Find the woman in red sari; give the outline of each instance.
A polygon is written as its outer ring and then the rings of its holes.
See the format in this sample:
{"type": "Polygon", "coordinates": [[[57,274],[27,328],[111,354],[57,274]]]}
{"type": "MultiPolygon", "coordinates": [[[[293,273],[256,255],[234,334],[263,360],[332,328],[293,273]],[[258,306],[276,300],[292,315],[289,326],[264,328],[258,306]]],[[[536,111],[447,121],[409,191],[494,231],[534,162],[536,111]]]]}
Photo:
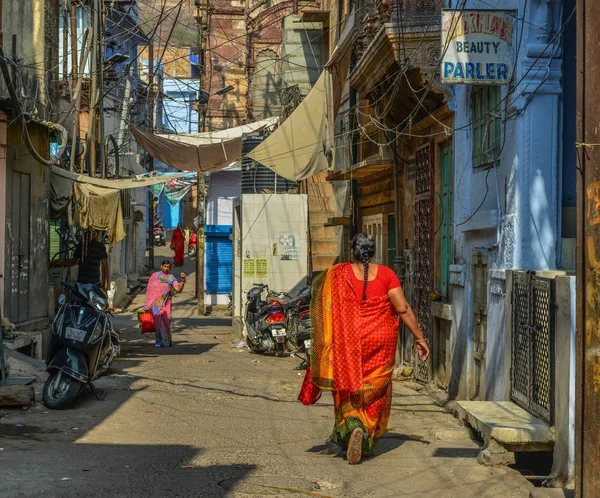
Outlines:
{"type": "Polygon", "coordinates": [[[170,246],[172,250],[174,250],[175,254],[173,262],[174,266],[182,266],[184,262],[184,250],[185,234],[182,228],[182,224],[178,223],[177,227],[173,232],[170,246]]]}
{"type": "Polygon", "coordinates": [[[428,361],[429,350],[416,318],[403,293],[399,280],[391,268],[369,263],[375,252],[375,243],[372,235],[361,233],[354,237],[351,245],[353,262],[333,266],[315,278],[311,308],[313,323],[313,335],[310,376],[313,384],[324,390],[332,391],[336,423],[330,440],[345,449],[349,464],[360,463],[361,458],[372,453],[379,439],[386,430],[391,409],[392,389],[391,379],[394,368],[398,334],[398,315],[416,339],[416,344],[421,361],[428,361]]]}

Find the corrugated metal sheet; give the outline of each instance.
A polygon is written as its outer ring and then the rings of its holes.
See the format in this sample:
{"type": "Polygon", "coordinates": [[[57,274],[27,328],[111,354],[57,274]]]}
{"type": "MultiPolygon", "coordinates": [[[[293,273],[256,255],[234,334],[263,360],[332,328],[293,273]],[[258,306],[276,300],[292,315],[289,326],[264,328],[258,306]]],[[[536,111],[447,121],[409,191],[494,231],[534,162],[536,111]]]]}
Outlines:
{"type": "Polygon", "coordinates": [[[205,292],[209,293],[228,294],[232,292],[232,267],[233,259],[232,242],[229,237],[232,230],[232,225],[205,225],[205,238],[206,242],[205,255],[206,266],[205,270],[206,286],[205,292]]]}

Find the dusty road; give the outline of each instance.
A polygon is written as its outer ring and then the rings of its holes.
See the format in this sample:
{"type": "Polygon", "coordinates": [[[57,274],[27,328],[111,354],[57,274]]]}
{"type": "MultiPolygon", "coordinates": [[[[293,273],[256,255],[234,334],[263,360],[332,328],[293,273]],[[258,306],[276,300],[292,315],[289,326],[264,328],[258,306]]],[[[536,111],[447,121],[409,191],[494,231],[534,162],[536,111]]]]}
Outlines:
{"type": "Polygon", "coordinates": [[[0,408],[0,497],[42,496],[63,497],[245,497],[268,496],[392,497],[527,497],[531,486],[523,476],[512,469],[481,467],[475,461],[477,446],[451,416],[442,412],[429,398],[396,383],[390,429],[377,448],[375,457],[357,466],[349,466],[343,458],[323,451],[333,423],[331,401],[327,395],[314,407],[305,407],[296,401],[303,374],[295,370],[297,359],[260,356],[232,347],[233,339],[229,319],[196,316],[192,297],[193,279],[184,293],[175,297],[174,316],[175,346],[171,349],[153,349],[151,338],[139,335],[134,313],[144,298],[139,296],[128,311],[116,316],[116,327],[123,332],[123,353],[110,374],[97,384],[108,391],[106,401],[99,402],[87,390],[73,409],[64,412],[47,410],[40,402],[28,410],[0,408]]]}

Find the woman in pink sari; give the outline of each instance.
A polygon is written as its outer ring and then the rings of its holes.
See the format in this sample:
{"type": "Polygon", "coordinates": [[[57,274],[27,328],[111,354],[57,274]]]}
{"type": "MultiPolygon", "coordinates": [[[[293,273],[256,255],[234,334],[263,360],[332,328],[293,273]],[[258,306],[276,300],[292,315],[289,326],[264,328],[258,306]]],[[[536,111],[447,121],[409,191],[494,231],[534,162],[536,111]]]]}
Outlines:
{"type": "Polygon", "coordinates": [[[181,223],[178,223],[177,228],[173,231],[171,243],[170,245],[171,249],[175,251],[175,255],[173,263],[176,266],[182,266],[184,262],[184,250],[185,234],[182,228],[181,223]]]}
{"type": "Polygon", "coordinates": [[[154,320],[155,336],[156,342],[155,347],[172,347],[172,342],[171,325],[172,297],[175,292],[181,292],[185,286],[186,278],[185,273],[181,273],[181,283],[170,273],[171,268],[171,264],[167,259],[161,262],[161,271],[155,272],[149,279],[144,307],[145,310],[151,310],[154,320]]]}

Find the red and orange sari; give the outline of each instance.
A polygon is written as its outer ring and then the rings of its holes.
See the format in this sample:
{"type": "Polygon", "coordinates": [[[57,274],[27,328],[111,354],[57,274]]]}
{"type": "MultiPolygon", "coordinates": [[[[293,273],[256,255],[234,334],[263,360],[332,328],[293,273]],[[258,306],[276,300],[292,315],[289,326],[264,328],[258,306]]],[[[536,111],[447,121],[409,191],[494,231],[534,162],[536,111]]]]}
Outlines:
{"type": "Polygon", "coordinates": [[[311,313],[313,322],[312,333],[311,377],[313,383],[322,389],[332,391],[335,414],[335,424],[331,440],[345,449],[351,432],[357,428],[362,428],[365,434],[363,445],[363,455],[372,453],[378,441],[386,430],[391,410],[392,384],[391,380],[394,367],[398,333],[398,321],[387,295],[362,300],[356,294],[344,271],[344,264],[331,267],[316,278],[313,284],[313,300],[311,304],[311,313]]]}
{"type": "Polygon", "coordinates": [[[172,236],[171,245],[172,250],[174,250],[175,254],[173,265],[180,266],[184,264],[184,248],[185,236],[184,232],[180,228],[176,228],[173,232],[172,236]]]}

